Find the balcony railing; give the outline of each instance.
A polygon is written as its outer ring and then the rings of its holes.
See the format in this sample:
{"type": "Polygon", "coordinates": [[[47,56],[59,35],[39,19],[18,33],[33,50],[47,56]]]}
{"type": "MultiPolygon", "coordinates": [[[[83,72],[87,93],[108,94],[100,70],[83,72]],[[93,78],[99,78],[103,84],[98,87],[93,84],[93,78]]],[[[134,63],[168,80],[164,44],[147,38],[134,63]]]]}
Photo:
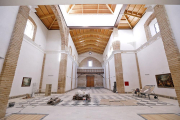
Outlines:
{"type": "Polygon", "coordinates": [[[77,74],[104,74],[104,69],[77,69],[77,74]]]}

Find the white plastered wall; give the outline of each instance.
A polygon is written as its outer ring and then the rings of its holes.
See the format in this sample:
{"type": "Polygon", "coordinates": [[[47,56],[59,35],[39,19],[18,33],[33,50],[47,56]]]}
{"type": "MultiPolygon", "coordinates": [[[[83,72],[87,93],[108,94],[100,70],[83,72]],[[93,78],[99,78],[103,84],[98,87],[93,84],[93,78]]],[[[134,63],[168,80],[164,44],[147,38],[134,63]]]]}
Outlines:
{"type": "Polygon", "coordinates": [[[47,38],[46,51],[46,56],[44,70],[42,86],[42,89],[45,90],[46,88],[46,84],[52,84],[52,92],[57,92],[57,88],[59,72],[60,55],[61,45],[61,40],[60,31],[58,30],[49,30],[47,34],[47,38]]]}
{"type": "MultiPolygon", "coordinates": [[[[141,50],[137,53],[138,57],[140,72],[141,76],[142,86],[143,87],[146,85],[154,85],[156,86],[154,91],[157,94],[163,95],[176,97],[176,94],[174,89],[164,88],[158,88],[157,85],[155,75],[161,74],[170,73],[170,72],[167,60],[165,53],[164,46],[161,38],[158,39],[151,44],[141,50]]],[[[147,42],[146,35],[144,29],[144,24],[149,17],[152,13],[153,12],[147,12],[137,24],[133,30],[134,37],[136,41],[136,49],[147,42]]],[[[151,22],[155,23],[156,21],[154,20],[151,22]]]]}
{"type": "Polygon", "coordinates": [[[173,31],[176,42],[179,49],[179,53],[180,51],[180,37],[179,32],[180,24],[179,19],[180,21],[180,14],[179,13],[180,9],[180,5],[165,5],[165,7],[169,20],[172,30],[173,31]]]}
{"type": "Polygon", "coordinates": [[[77,61],[78,58],[78,54],[74,44],[70,35],[69,33],[69,38],[68,47],[69,49],[71,45],[72,51],[72,56],[69,52],[67,63],[67,66],[66,79],[65,91],[67,91],[71,90],[71,80],[72,82],[72,89],[76,88],[78,86],[74,86],[75,82],[77,79],[76,77],[75,79],[75,73],[77,78],[77,72],[76,74],[75,69],[77,69],[77,64],[76,64],[77,62],[75,62],[74,59],[74,54],[76,57],[76,61],[77,61]],[[72,75],[74,76],[71,76],[72,75]]]}
{"type": "Polygon", "coordinates": [[[32,89],[33,83],[36,83],[38,89],[39,87],[40,80],[42,67],[44,53],[43,48],[44,50],[44,45],[46,45],[46,36],[48,31],[41,21],[40,23],[39,20],[35,14],[31,12],[30,15],[32,19],[33,19],[37,26],[37,29],[34,43],[33,44],[31,40],[27,40],[27,39],[24,35],[24,37],[21,48],[19,57],[15,74],[11,90],[10,96],[13,96],[25,94],[30,94],[32,93],[32,89]],[[23,77],[31,77],[32,79],[30,87],[21,87],[23,77]]]}
{"type": "MultiPolygon", "coordinates": [[[[0,6],[0,13],[2,17],[1,16],[0,22],[0,57],[5,58],[6,54],[9,44],[11,36],[14,26],[16,19],[17,14],[19,9],[19,6],[0,6]]],[[[4,60],[5,59],[0,59],[0,74],[3,66],[4,60]]]]}

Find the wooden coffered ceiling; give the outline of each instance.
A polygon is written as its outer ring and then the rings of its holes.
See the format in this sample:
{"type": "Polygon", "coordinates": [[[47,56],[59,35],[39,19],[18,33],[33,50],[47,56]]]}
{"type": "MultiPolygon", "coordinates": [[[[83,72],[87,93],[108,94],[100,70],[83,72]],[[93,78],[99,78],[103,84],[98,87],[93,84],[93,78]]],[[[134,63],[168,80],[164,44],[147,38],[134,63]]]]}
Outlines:
{"type": "Polygon", "coordinates": [[[133,29],[138,22],[142,17],[146,11],[147,8],[145,8],[145,5],[137,4],[129,4],[126,8],[124,14],[121,19],[118,26],[118,29],[133,29]]]}
{"type": "Polygon", "coordinates": [[[59,26],[55,16],[50,6],[48,5],[38,5],[38,8],[36,8],[37,13],[36,11],[36,13],[37,15],[46,27],[48,30],[58,30],[59,28],[59,26]]]}
{"type": "Polygon", "coordinates": [[[75,4],[71,5],[68,5],[67,12],[69,14],[113,14],[115,10],[116,6],[116,4],[75,4]]]}
{"type": "Polygon", "coordinates": [[[92,51],[93,52],[100,53],[98,54],[103,54],[105,48],[109,40],[110,36],[112,32],[112,30],[110,29],[74,29],[70,30],[70,33],[76,48],[79,55],[80,54],[86,52],[92,51]]]}

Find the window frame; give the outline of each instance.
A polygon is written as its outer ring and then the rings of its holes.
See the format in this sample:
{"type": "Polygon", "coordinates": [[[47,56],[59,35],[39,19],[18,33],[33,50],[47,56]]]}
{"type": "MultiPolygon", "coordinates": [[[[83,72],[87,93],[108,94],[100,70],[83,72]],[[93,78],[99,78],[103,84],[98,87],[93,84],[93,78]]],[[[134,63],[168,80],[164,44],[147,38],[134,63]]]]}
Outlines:
{"type": "Polygon", "coordinates": [[[88,67],[90,67],[94,66],[93,65],[93,61],[91,60],[90,60],[88,62],[88,67]],[[90,61],[91,62],[91,66],[90,65],[90,61]]]}
{"type": "Polygon", "coordinates": [[[28,20],[32,23],[34,27],[32,38],[31,38],[27,35],[25,33],[26,28],[25,26],[24,35],[25,35],[30,39],[33,41],[35,41],[35,37],[37,29],[37,26],[33,19],[29,16],[29,18],[27,19],[26,26],[28,21],[28,20]]]}
{"type": "Polygon", "coordinates": [[[156,34],[161,31],[160,30],[160,28],[158,32],[157,31],[156,25],[157,23],[159,29],[159,25],[157,21],[154,25],[154,27],[156,34]]]}

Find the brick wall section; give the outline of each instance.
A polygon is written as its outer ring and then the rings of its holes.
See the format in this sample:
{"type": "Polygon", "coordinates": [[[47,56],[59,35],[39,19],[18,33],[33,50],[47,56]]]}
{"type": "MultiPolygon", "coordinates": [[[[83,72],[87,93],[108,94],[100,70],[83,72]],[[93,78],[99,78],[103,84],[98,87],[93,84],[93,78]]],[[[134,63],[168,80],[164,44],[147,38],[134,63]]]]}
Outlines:
{"type": "Polygon", "coordinates": [[[5,58],[2,70],[0,77],[0,118],[2,118],[5,116],[6,110],[7,105],[10,92],[11,88],[15,73],[18,60],[22,43],[24,34],[24,31],[26,26],[27,20],[29,16],[29,11],[30,9],[26,6],[20,6],[17,16],[14,28],[12,33],[10,42],[5,58]]]}
{"type": "Polygon", "coordinates": [[[179,53],[177,45],[171,28],[167,14],[164,6],[162,5],[156,5],[154,9],[154,13],[158,22],[162,39],[164,46],[165,51],[169,66],[170,71],[172,76],[173,81],[176,93],[179,104],[180,106],[180,53],[179,53]]]}
{"type": "Polygon", "coordinates": [[[99,62],[96,58],[92,57],[88,57],[86,58],[79,63],[79,67],[90,67],[88,65],[88,61],[92,61],[92,67],[102,67],[102,63],[101,65],[100,60],[99,62]]]}
{"type": "MultiPolygon", "coordinates": [[[[68,50],[68,49],[67,45],[68,47],[69,35],[69,29],[66,25],[65,20],[64,21],[63,17],[62,13],[61,13],[59,8],[58,5],[52,5],[50,6],[55,15],[60,29],[61,41],[61,50],[68,50]]],[[[59,69],[60,67],[59,71],[58,86],[57,85],[58,89],[57,92],[60,93],[64,93],[65,91],[66,76],[67,64],[67,54],[63,53],[61,53],[61,57],[60,64],[59,69]]]]}
{"type": "MultiPolygon", "coordinates": [[[[114,61],[115,65],[116,79],[116,85],[118,93],[124,93],[125,92],[124,87],[123,72],[122,66],[122,62],[121,53],[116,53],[118,54],[114,54],[114,61]]],[[[114,50],[120,50],[120,41],[115,41],[112,43],[113,49],[114,50]]]]}
{"type": "Polygon", "coordinates": [[[139,83],[140,89],[142,89],[142,85],[140,72],[139,64],[137,54],[136,52],[135,54],[137,67],[137,71],[138,73],[139,83]]]}
{"type": "Polygon", "coordinates": [[[42,66],[41,75],[39,87],[39,92],[41,92],[43,79],[44,72],[44,68],[45,64],[46,54],[44,54],[43,62],[42,66]]]}

